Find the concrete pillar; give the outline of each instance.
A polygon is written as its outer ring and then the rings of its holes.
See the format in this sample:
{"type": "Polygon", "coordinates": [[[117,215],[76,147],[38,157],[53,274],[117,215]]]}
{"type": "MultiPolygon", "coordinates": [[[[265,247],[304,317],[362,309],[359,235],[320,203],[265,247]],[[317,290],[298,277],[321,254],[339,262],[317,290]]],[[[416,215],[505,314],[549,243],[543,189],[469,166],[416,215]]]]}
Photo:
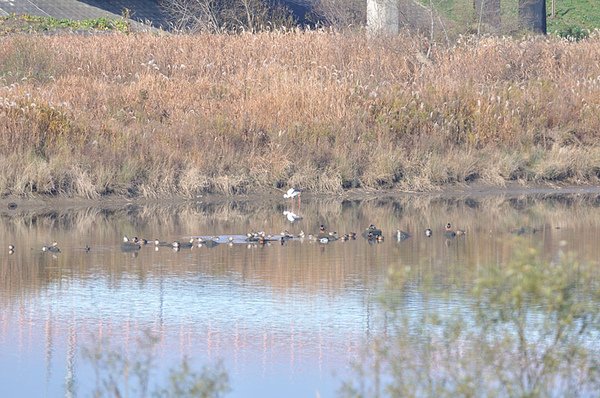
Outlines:
{"type": "Polygon", "coordinates": [[[519,17],[522,28],[538,33],[545,34],[547,33],[546,24],[546,0],[519,0],[519,17]]]}
{"type": "Polygon", "coordinates": [[[399,33],[399,15],[398,0],[367,0],[367,28],[370,33],[375,34],[387,34],[394,35],[399,33]]]}

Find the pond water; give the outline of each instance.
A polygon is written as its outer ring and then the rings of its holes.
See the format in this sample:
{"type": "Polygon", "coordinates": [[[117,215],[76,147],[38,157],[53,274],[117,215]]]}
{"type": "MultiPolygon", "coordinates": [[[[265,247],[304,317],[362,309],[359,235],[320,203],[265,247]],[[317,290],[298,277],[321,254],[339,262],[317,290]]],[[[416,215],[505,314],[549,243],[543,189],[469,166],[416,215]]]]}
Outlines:
{"type": "MultiPolygon", "coordinates": [[[[2,210],[0,221],[0,345],[0,389],[4,396],[90,396],[97,382],[93,362],[81,354],[98,346],[136,356],[136,341],[147,332],[158,339],[152,350],[156,367],[152,375],[164,381],[168,370],[187,357],[195,368],[223,363],[232,388],[227,397],[331,397],[352,374],[351,369],[365,343],[381,332],[383,312],[377,302],[390,269],[409,267],[417,270],[418,279],[449,291],[455,298],[444,305],[462,306],[463,292],[469,290],[481,267],[501,266],[511,254],[512,231],[523,227],[521,238],[542,249],[549,262],[563,251],[573,251],[583,262],[600,259],[600,197],[581,195],[466,198],[397,197],[356,200],[305,200],[293,211],[303,217],[292,224],[283,213],[290,205],[274,200],[213,203],[153,204],[50,210],[2,210]],[[285,229],[293,234],[306,233],[306,238],[263,245],[239,243],[179,250],[149,245],[133,252],[120,250],[123,235],[171,241],[199,235],[243,235],[253,230],[277,234],[285,229]],[[363,238],[321,244],[308,238],[309,233],[317,234],[321,223],[337,233],[361,232],[371,223],[382,229],[385,239],[382,243],[369,242],[363,238]],[[447,221],[468,233],[450,240],[442,232],[447,221]],[[41,252],[41,247],[56,240],[61,253],[41,252]],[[408,240],[396,240],[397,228],[413,234],[408,240]],[[433,228],[433,237],[424,236],[425,228],[433,228]],[[10,243],[17,247],[11,255],[6,248],[10,243]]],[[[417,300],[405,310],[419,312],[417,300]]]]}

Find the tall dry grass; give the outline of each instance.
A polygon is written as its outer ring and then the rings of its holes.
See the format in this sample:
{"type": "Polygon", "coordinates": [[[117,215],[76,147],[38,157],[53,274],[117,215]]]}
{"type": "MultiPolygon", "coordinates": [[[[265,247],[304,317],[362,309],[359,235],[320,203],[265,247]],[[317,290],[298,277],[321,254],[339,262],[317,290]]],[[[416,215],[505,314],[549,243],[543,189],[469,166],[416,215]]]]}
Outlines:
{"type": "Polygon", "coordinates": [[[478,181],[500,186],[508,181],[587,183],[600,179],[600,35],[574,44],[557,38],[512,38],[462,39],[450,47],[431,46],[425,38],[405,37],[371,40],[363,34],[315,31],[229,35],[102,35],[13,36],[0,39],[0,192],[4,195],[68,195],[95,198],[110,194],[151,197],[216,192],[232,194],[296,185],[315,192],[333,192],[351,188],[425,190],[478,181]]]}

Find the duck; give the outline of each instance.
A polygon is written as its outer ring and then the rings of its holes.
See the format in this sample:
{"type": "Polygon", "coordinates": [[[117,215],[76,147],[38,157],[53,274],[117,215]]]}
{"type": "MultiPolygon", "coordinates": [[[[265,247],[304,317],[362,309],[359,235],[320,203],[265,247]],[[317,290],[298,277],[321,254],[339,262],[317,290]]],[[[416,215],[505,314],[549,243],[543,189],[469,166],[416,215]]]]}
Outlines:
{"type": "Polygon", "coordinates": [[[519,236],[527,234],[535,234],[537,231],[537,229],[532,227],[524,226],[519,227],[521,228],[516,228],[510,231],[513,234],[519,236]]]}
{"type": "Polygon", "coordinates": [[[183,249],[188,249],[193,247],[194,239],[195,238],[192,238],[188,241],[190,242],[183,242],[175,241],[172,243],[172,247],[174,248],[183,249]]]}
{"type": "Polygon", "coordinates": [[[199,238],[198,239],[198,247],[202,247],[212,248],[217,246],[221,243],[218,242],[218,237],[213,237],[209,239],[199,238]]]}
{"type": "Polygon", "coordinates": [[[363,237],[367,239],[375,239],[379,236],[383,236],[382,231],[382,230],[377,228],[374,224],[370,224],[363,233],[363,237]]]}
{"type": "Polygon", "coordinates": [[[148,240],[143,238],[139,238],[135,237],[134,240],[134,242],[139,244],[143,246],[147,244],[148,244],[148,240]]]}
{"type": "Polygon", "coordinates": [[[458,236],[462,236],[466,234],[466,231],[458,229],[453,229],[451,223],[447,223],[445,227],[445,236],[448,238],[452,238],[458,236]]]}
{"type": "Polygon", "coordinates": [[[281,232],[281,239],[287,240],[289,239],[293,239],[294,237],[289,231],[285,230],[281,232]]]}
{"type": "Polygon", "coordinates": [[[448,223],[445,225],[445,229],[444,234],[446,238],[452,238],[456,237],[456,232],[452,230],[452,227],[450,223],[448,223]]]}
{"type": "Polygon", "coordinates": [[[60,251],[60,249],[57,242],[53,242],[52,245],[46,246],[42,246],[42,251],[44,252],[59,253],[60,251]]]}
{"type": "Polygon", "coordinates": [[[411,237],[412,236],[408,233],[404,231],[398,229],[396,233],[397,237],[397,241],[403,241],[411,237]]]}
{"type": "Polygon", "coordinates": [[[328,241],[331,240],[332,236],[333,235],[328,234],[325,227],[322,223],[319,228],[319,232],[316,237],[317,241],[321,242],[322,240],[326,240],[327,242],[324,243],[330,242],[328,241]]]}
{"type": "Polygon", "coordinates": [[[356,233],[354,232],[350,232],[341,236],[339,239],[343,241],[354,240],[356,239],[356,233]]]}
{"type": "Polygon", "coordinates": [[[254,232],[250,232],[245,235],[247,236],[246,241],[251,242],[256,242],[258,239],[258,235],[254,232]]]}
{"type": "Polygon", "coordinates": [[[121,244],[121,250],[125,252],[129,252],[136,251],[140,250],[141,246],[140,244],[132,241],[125,236],[122,243],[121,244]]]}

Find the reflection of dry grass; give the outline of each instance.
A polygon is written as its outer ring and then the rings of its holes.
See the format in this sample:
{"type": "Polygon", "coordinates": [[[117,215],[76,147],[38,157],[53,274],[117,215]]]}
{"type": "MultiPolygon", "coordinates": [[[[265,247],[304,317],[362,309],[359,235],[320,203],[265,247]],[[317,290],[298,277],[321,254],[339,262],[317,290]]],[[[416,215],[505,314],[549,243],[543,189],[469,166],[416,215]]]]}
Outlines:
{"type": "Polygon", "coordinates": [[[337,242],[317,251],[317,245],[306,242],[301,246],[279,246],[251,249],[220,247],[215,249],[192,252],[191,256],[204,265],[202,270],[216,276],[229,275],[232,271],[244,278],[267,284],[284,291],[300,286],[304,289],[317,291],[327,284],[329,291],[344,290],[349,277],[358,284],[371,284],[373,273],[383,275],[388,267],[419,266],[422,272],[446,283],[469,285],[481,267],[500,264],[510,255],[511,229],[523,226],[535,227],[539,231],[523,238],[544,244],[544,253],[550,261],[559,249],[558,241],[567,241],[566,249],[594,262],[600,255],[596,242],[599,238],[600,210],[596,196],[573,196],[452,198],[409,196],[401,198],[376,198],[359,201],[345,200],[304,201],[301,213],[305,219],[291,226],[282,213],[285,208],[279,203],[249,201],[180,204],[176,205],[134,205],[113,209],[87,208],[76,210],[36,212],[22,211],[0,218],[0,242],[5,246],[12,242],[18,247],[14,255],[1,257],[0,266],[2,275],[0,289],[5,300],[16,292],[33,291],[66,278],[93,273],[105,274],[115,283],[134,270],[142,280],[153,277],[157,264],[170,264],[169,273],[184,275],[198,270],[195,261],[182,260],[167,249],[156,253],[150,248],[143,248],[137,259],[120,252],[119,245],[122,234],[169,240],[197,234],[234,234],[260,230],[276,234],[285,229],[297,234],[301,230],[314,234],[322,223],[341,234],[351,231],[359,232],[371,222],[382,228],[387,238],[382,246],[369,247],[362,238],[355,242],[337,242]],[[466,230],[467,236],[446,242],[440,234],[446,221],[466,230]],[[58,240],[63,250],[56,258],[40,253],[40,246],[58,240]],[[399,228],[413,234],[413,238],[401,244],[395,242],[394,232],[399,228]],[[428,240],[422,236],[426,227],[434,229],[434,237],[428,240]],[[83,246],[90,244],[93,253],[84,253],[83,246]],[[102,266],[91,268],[90,259],[102,266]]]}
{"type": "Polygon", "coordinates": [[[425,39],[405,36],[374,42],[359,33],[275,32],[252,35],[207,35],[158,37],[150,35],[7,37],[0,45],[0,113],[3,121],[0,125],[0,193],[19,195],[51,194],[96,198],[103,195],[162,197],[174,194],[191,196],[204,192],[235,194],[290,184],[321,192],[339,192],[347,188],[433,190],[446,184],[478,180],[502,186],[507,181],[597,181],[599,170],[600,93],[598,51],[599,36],[575,44],[553,39],[527,39],[485,38],[476,42],[464,41],[450,48],[434,47],[426,63],[422,51],[428,44],[425,39]]]}

